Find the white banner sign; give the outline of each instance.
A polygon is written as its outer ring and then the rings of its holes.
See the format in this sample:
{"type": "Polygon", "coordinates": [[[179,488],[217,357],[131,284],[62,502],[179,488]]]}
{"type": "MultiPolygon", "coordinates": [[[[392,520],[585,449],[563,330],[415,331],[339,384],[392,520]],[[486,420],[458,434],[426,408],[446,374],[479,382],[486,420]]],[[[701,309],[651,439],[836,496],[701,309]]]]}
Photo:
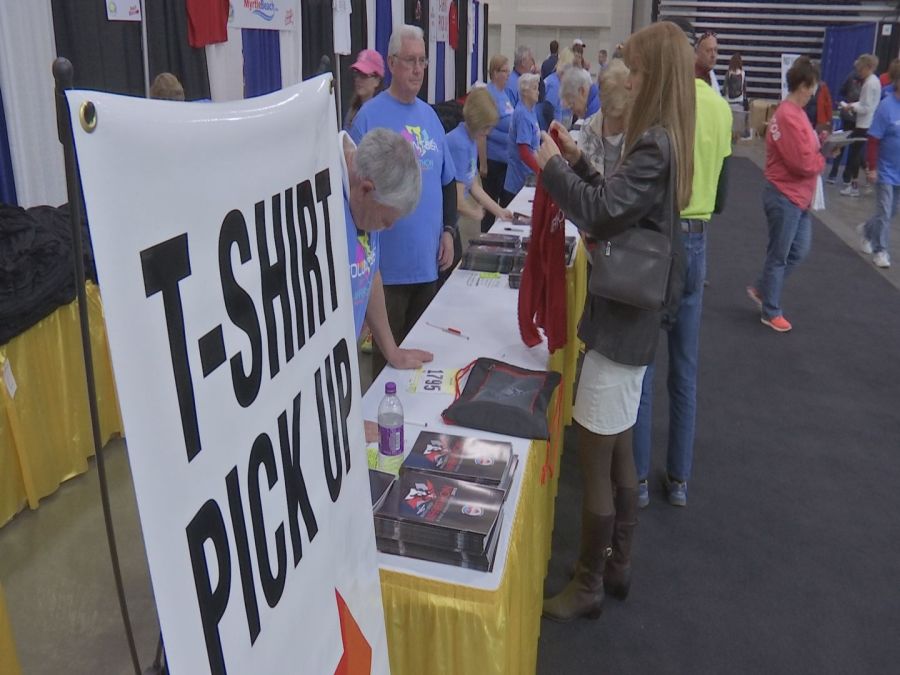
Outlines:
{"type": "Polygon", "coordinates": [[[429,4],[429,40],[435,42],[447,42],[449,38],[449,12],[450,0],[432,0],[429,4]]]}
{"type": "Polygon", "coordinates": [[[109,21],[133,21],[137,22],[141,21],[141,6],[140,2],[128,2],[124,0],[117,2],[110,0],[106,3],[107,17],[109,21]]]}
{"type": "Polygon", "coordinates": [[[230,103],[175,103],[76,90],[68,95],[131,466],[158,611],[172,673],[388,673],[387,652],[368,485],[335,112],[329,75],[266,96],[230,103]],[[94,102],[98,123],[90,134],[80,126],[78,112],[84,101],[94,102]]]}
{"type": "Polygon", "coordinates": [[[234,28],[250,28],[280,30],[294,30],[299,20],[299,0],[231,0],[228,25],[234,28]]]}

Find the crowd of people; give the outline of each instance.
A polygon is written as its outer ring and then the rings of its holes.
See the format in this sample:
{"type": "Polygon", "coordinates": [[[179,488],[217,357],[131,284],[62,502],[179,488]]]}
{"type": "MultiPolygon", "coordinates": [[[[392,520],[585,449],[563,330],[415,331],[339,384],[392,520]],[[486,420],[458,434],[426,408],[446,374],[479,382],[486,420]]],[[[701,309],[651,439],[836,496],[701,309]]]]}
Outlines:
{"type": "MultiPolygon", "coordinates": [[[[398,368],[415,368],[433,357],[425,351],[397,348],[436,293],[440,273],[452,265],[458,214],[480,221],[484,231],[498,218],[509,221],[508,203],[533,175],[581,232],[588,251],[593,257],[630,229],[652,230],[666,236],[672,262],[668,291],[659,307],[636,306],[593,290],[587,295],[578,333],[586,348],[574,405],[578,458],[583,480],[579,558],[569,584],[544,603],[544,616],[560,621],[599,616],[605,593],[625,600],[631,584],[631,553],[639,509],[649,505],[653,383],[660,329],[665,335],[669,423],[663,493],[672,506],[686,506],[692,469],[701,314],[706,275],[706,234],[713,216],[723,210],[728,196],[728,162],[735,136],[734,113],[747,111],[747,71],[739,54],[734,55],[720,85],[715,73],[719,42],[715,33],[696,33],[688,21],[678,19],[656,23],[632,35],[609,56],[601,49],[594,81],[582,39],[561,50],[556,40],[539,67],[530,48],[518,47],[512,61],[500,54],[489,59],[487,83],[468,92],[460,125],[446,133],[433,109],[418,98],[428,62],[421,29],[404,25],[391,36],[387,59],[391,85],[383,90],[385,63],[376,52],[363,51],[354,64],[355,94],[341,139],[357,333],[366,321],[375,337],[375,373],[386,362],[398,368]]],[[[768,121],[762,206],[768,223],[768,242],[759,276],[747,289],[764,325],[780,333],[792,330],[781,305],[785,281],[810,252],[811,211],[829,157],[836,155],[824,140],[831,128],[831,98],[813,61],[801,56],[787,72],[788,95],[768,121]]],[[[878,180],[877,212],[859,227],[860,245],[880,268],[889,265],[888,233],[900,196],[900,59],[891,64],[885,84],[878,81],[876,58],[863,54],[856,63],[857,94],[842,88],[840,108],[855,136],[869,141],[849,144],[844,195],[853,196],[864,160],[870,181],[878,180]]]]}

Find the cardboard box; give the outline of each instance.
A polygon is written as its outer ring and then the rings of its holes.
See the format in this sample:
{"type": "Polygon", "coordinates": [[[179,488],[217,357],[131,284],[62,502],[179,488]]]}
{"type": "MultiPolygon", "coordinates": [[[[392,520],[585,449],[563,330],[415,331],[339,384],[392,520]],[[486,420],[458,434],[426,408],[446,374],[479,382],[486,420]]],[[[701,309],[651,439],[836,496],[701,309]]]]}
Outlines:
{"type": "Polygon", "coordinates": [[[750,101],[749,121],[749,125],[758,135],[763,136],[765,135],[767,124],[780,102],[772,99],[754,99],[750,101]]]}

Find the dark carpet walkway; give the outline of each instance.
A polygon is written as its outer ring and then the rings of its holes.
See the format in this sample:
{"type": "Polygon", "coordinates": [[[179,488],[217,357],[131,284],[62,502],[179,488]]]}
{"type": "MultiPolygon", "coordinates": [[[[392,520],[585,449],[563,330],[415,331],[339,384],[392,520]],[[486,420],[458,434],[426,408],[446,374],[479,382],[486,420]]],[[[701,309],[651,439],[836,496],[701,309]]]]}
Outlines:
{"type": "MultiPolygon", "coordinates": [[[[668,506],[659,480],[665,465],[666,403],[663,368],[657,373],[651,506],[641,512],[636,536],[632,593],[624,604],[608,598],[601,619],[563,625],[542,621],[538,673],[819,673],[900,673],[900,294],[822,224],[814,221],[813,247],[809,258],[786,284],[782,305],[795,330],[781,335],[759,324],[758,313],[743,288],[755,280],[765,252],[766,226],[761,204],[762,174],[748,159],[732,159],[730,201],[726,213],[714,218],[708,242],[708,275],[702,329],[695,459],[687,509],[668,506]]],[[[564,452],[547,592],[560,590],[576,557],[580,485],[572,434],[564,452]]]]}

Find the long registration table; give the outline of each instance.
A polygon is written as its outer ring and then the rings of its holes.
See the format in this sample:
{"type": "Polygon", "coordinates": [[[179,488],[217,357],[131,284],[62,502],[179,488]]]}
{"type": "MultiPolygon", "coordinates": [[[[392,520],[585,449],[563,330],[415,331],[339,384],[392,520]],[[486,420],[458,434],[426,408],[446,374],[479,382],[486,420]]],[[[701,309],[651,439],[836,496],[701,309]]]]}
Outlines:
{"type": "MultiPolygon", "coordinates": [[[[398,675],[421,673],[438,665],[441,673],[531,673],[535,672],[544,579],[549,558],[563,430],[571,411],[572,386],[579,348],[574,328],[582,308],[585,289],[585,264],[581,247],[567,274],[567,298],[570,330],[568,347],[550,356],[544,344],[529,350],[520,339],[517,321],[517,291],[509,289],[506,277],[456,269],[403,344],[433,351],[435,359],[430,368],[459,369],[478,357],[492,357],[536,371],[551,368],[563,373],[563,384],[550,407],[552,429],[550,442],[527,440],[442,424],[440,414],[452,402],[452,395],[407,391],[413,374],[388,368],[379,375],[363,400],[364,418],[375,420],[385,381],[396,381],[405,416],[405,444],[408,452],[423,423],[428,430],[510,441],[521,459],[504,508],[505,513],[493,571],[486,573],[379,553],[383,599],[392,673],[398,675]],[[468,339],[436,329],[428,323],[459,329],[468,339]]],[[[529,213],[533,190],[524,190],[510,208],[529,213]]],[[[514,225],[497,223],[494,231],[508,234],[514,225]]]]}

